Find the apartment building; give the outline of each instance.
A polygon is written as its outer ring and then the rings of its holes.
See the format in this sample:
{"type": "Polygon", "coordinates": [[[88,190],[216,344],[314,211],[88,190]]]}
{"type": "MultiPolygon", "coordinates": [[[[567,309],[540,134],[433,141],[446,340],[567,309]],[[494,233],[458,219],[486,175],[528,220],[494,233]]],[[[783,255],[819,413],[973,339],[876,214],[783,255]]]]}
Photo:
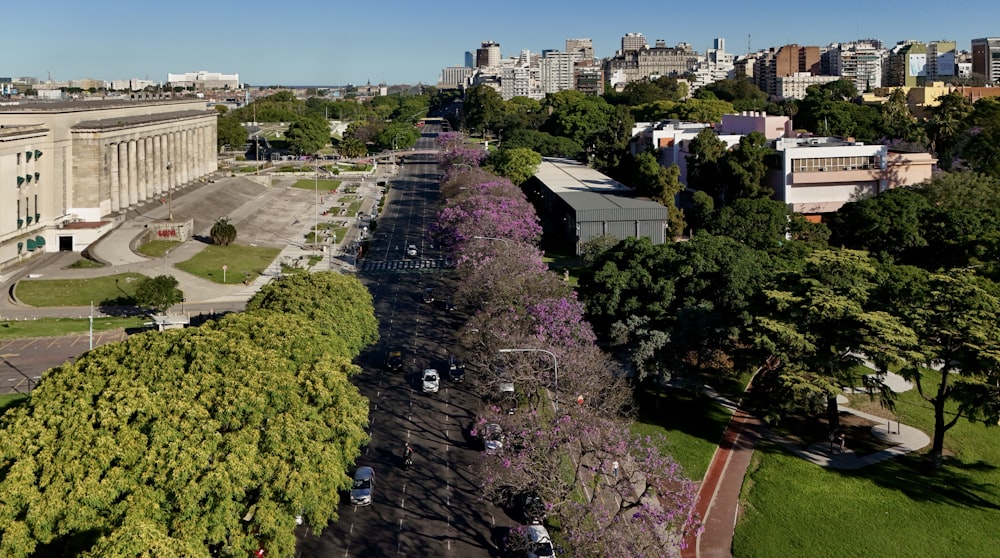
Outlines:
{"type": "Polygon", "coordinates": [[[973,73],[985,76],[987,84],[996,84],[1000,83],[1000,37],[990,37],[988,38],[980,38],[971,40],[971,61],[973,73]]]}

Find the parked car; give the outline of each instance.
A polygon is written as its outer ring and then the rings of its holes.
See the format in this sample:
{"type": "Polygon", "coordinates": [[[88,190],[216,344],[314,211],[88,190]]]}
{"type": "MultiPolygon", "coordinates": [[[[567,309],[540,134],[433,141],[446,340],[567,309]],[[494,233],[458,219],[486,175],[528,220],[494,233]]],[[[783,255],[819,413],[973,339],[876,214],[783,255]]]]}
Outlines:
{"type": "Polygon", "coordinates": [[[533,490],[529,490],[520,494],[517,503],[526,524],[541,524],[544,520],[546,516],[545,506],[539,494],[533,490]]]}
{"type": "Polygon", "coordinates": [[[390,351],[387,356],[386,363],[386,368],[393,371],[397,371],[401,369],[404,363],[403,356],[401,351],[390,351]]]}
{"type": "Polygon", "coordinates": [[[465,373],[464,365],[453,356],[449,360],[449,377],[451,381],[458,382],[464,381],[465,373]]]}
{"type": "Polygon", "coordinates": [[[424,302],[429,304],[434,302],[435,298],[434,296],[434,292],[433,288],[424,288],[422,298],[424,302]]]}
{"type": "Polygon", "coordinates": [[[352,505],[359,506],[371,505],[372,501],[373,490],[375,486],[375,474],[372,467],[364,466],[357,469],[353,478],[353,483],[350,494],[350,501],[352,505]]]}
{"type": "Polygon", "coordinates": [[[554,558],[556,557],[550,537],[545,527],[541,525],[529,525],[525,534],[528,543],[527,554],[528,558],[554,558]]]}
{"type": "Polygon", "coordinates": [[[418,254],[418,250],[416,246],[417,245],[412,244],[407,247],[406,251],[406,255],[409,257],[416,257],[418,254]]]}
{"type": "Polygon", "coordinates": [[[422,376],[422,388],[424,392],[431,393],[435,393],[439,391],[440,379],[437,370],[433,369],[424,369],[422,376]]]}
{"type": "Polygon", "coordinates": [[[504,440],[502,427],[498,424],[494,423],[488,423],[483,427],[482,434],[485,453],[489,455],[495,455],[501,452],[503,448],[503,440],[504,440]]]}

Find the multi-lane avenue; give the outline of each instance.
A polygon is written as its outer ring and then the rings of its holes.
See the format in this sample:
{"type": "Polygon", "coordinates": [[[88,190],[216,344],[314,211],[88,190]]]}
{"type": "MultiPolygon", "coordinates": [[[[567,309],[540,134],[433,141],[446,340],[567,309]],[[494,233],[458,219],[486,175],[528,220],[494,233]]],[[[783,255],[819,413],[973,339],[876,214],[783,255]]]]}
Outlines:
{"type": "MultiPolygon", "coordinates": [[[[470,372],[463,384],[448,381],[447,363],[461,317],[447,310],[445,302],[454,279],[441,263],[444,256],[427,233],[438,207],[440,170],[431,156],[410,156],[391,181],[387,202],[375,230],[360,277],[372,293],[382,339],[358,358],[364,372],[355,381],[362,393],[370,399],[370,445],[363,450],[357,464],[371,466],[376,470],[376,486],[372,506],[355,507],[341,494],[340,520],[317,535],[307,523],[300,528],[299,557],[441,556],[473,557],[498,555],[496,547],[511,521],[497,508],[480,499],[474,468],[481,451],[467,433],[480,404],[472,389],[476,376],[470,372]],[[419,374],[426,368],[435,368],[443,375],[438,393],[423,393],[419,374]],[[406,362],[400,371],[389,371],[384,365],[388,351],[402,350],[406,362]],[[413,466],[403,468],[403,453],[406,441],[414,448],[413,466]],[[426,303],[421,295],[426,288],[434,288],[435,302],[426,303]],[[407,256],[409,245],[417,246],[417,256],[407,256]]],[[[433,149],[437,127],[426,125],[416,149],[433,149]]]]}

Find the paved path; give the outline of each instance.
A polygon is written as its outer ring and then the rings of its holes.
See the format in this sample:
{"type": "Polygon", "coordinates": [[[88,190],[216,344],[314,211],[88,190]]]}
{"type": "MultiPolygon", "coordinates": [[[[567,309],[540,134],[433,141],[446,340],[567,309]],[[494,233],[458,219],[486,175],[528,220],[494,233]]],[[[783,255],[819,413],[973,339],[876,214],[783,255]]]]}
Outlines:
{"type": "MultiPolygon", "coordinates": [[[[13,295],[16,282],[29,277],[40,279],[82,279],[131,272],[152,276],[167,274],[175,277],[186,298],[185,303],[172,308],[171,312],[198,313],[238,310],[264,285],[280,274],[282,264],[295,264],[322,253],[304,244],[304,238],[316,224],[329,221],[348,226],[349,230],[339,245],[330,245],[320,261],[311,267],[316,271],[331,269],[350,272],[355,270],[353,260],[339,256],[340,247],[356,239],[359,233],[356,220],[346,216],[320,215],[326,208],[339,206],[339,195],[289,187],[298,177],[225,177],[214,181],[191,185],[173,196],[172,211],[175,221],[193,220],[195,237],[177,246],[161,258],[148,258],[131,250],[134,242],[150,222],[166,219],[168,207],[154,201],[120,216],[120,224],[89,248],[95,258],[109,264],[103,267],[75,269],[66,267],[81,258],[79,254],[69,252],[49,253],[34,257],[2,284],[4,292],[0,297],[0,319],[31,319],[41,317],[83,318],[91,315],[90,307],[54,307],[36,308],[20,304],[13,295]],[[180,270],[175,265],[192,257],[208,245],[203,241],[214,222],[221,217],[228,217],[237,228],[239,243],[280,248],[281,253],[264,272],[248,285],[240,281],[224,284],[202,279],[180,270]]],[[[371,178],[358,177],[339,177],[344,182],[360,184],[358,195],[364,200],[362,211],[374,206],[379,189],[371,178]]],[[[105,316],[96,307],[93,316],[105,316]]]]}
{"type": "MultiPolygon", "coordinates": [[[[728,401],[721,401],[734,412],[714,455],[699,489],[698,501],[695,511],[702,520],[705,529],[699,535],[686,541],[687,547],[682,553],[682,558],[728,558],[732,556],[732,542],[740,511],[739,503],[743,482],[755,447],[762,437],[773,439],[791,453],[825,468],[844,470],[854,470],[921,449],[930,443],[929,436],[915,428],[844,406],[847,398],[839,397],[840,411],[856,415],[876,423],[872,430],[875,436],[892,445],[884,450],[864,455],[857,454],[848,447],[843,451],[836,445],[821,443],[805,447],[776,436],[753,417],[728,401]]],[[[896,377],[886,382],[891,388],[905,391],[911,387],[896,377]]]]}

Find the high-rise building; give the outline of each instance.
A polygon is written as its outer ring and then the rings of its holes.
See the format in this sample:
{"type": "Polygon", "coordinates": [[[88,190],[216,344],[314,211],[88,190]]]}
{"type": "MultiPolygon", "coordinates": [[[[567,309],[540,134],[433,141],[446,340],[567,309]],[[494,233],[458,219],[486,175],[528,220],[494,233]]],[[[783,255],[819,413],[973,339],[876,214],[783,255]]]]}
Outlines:
{"type": "Polygon", "coordinates": [[[680,76],[694,71],[699,61],[699,55],[686,43],[680,43],[675,47],[666,47],[662,39],[652,48],[620,53],[614,57],[606,60],[604,69],[605,77],[610,80],[613,87],[620,88],[628,83],[645,79],[654,76],[680,76]]]}
{"type": "Polygon", "coordinates": [[[899,41],[889,52],[888,59],[888,70],[886,74],[885,85],[890,86],[908,86],[913,87],[926,85],[927,79],[927,66],[928,50],[927,45],[921,42],[912,40],[899,41]]]}
{"type": "Polygon", "coordinates": [[[633,52],[643,50],[648,48],[648,45],[644,36],[642,33],[627,33],[621,40],[621,52],[623,53],[633,52]]]}
{"type": "Polygon", "coordinates": [[[955,76],[957,72],[956,63],[956,51],[957,45],[955,41],[933,41],[927,44],[927,80],[930,82],[942,78],[955,76]]]}
{"type": "Polygon", "coordinates": [[[984,76],[988,84],[993,84],[1000,83],[1000,38],[996,37],[986,38],[973,39],[971,42],[972,73],[984,76]]]}
{"type": "Polygon", "coordinates": [[[588,38],[571,38],[565,40],[565,51],[571,53],[579,53],[584,60],[593,60],[594,58],[592,39],[588,38]]]}
{"type": "Polygon", "coordinates": [[[495,67],[499,66],[501,58],[500,44],[492,41],[481,42],[481,46],[476,53],[476,68],[491,67],[495,67]]]}
{"type": "Polygon", "coordinates": [[[470,68],[475,67],[475,55],[470,51],[466,51],[464,54],[464,66],[470,68]]]}
{"type": "Polygon", "coordinates": [[[540,74],[542,91],[547,94],[565,90],[573,89],[575,84],[575,63],[581,59],[581,55],[577,53],[553,51],[546,51],[540,61],[540,74]]]}
{"type": "Polygon", "coordinates": [[[813,75],[820,75],[820,57],[819,46],[800,46],[796,44],[791,44],[780,47],[776,51],[772,48],[755,62],[754,77],[757,85],[765,92],[770,95],[778,95],[777,78],[782,77],[788,77],[806,73],[813,75]]]}
{"type": "Polygon", "coordinates": [[[860,40],[855,42],[830,45],[824,55],[825,59],[829,61],[828,74],[852,80],[858,92],[864,92],[871,91],[882,86],[883,76],[887,51],[881,46],[881,42],[874,40],[860,40]]]}

